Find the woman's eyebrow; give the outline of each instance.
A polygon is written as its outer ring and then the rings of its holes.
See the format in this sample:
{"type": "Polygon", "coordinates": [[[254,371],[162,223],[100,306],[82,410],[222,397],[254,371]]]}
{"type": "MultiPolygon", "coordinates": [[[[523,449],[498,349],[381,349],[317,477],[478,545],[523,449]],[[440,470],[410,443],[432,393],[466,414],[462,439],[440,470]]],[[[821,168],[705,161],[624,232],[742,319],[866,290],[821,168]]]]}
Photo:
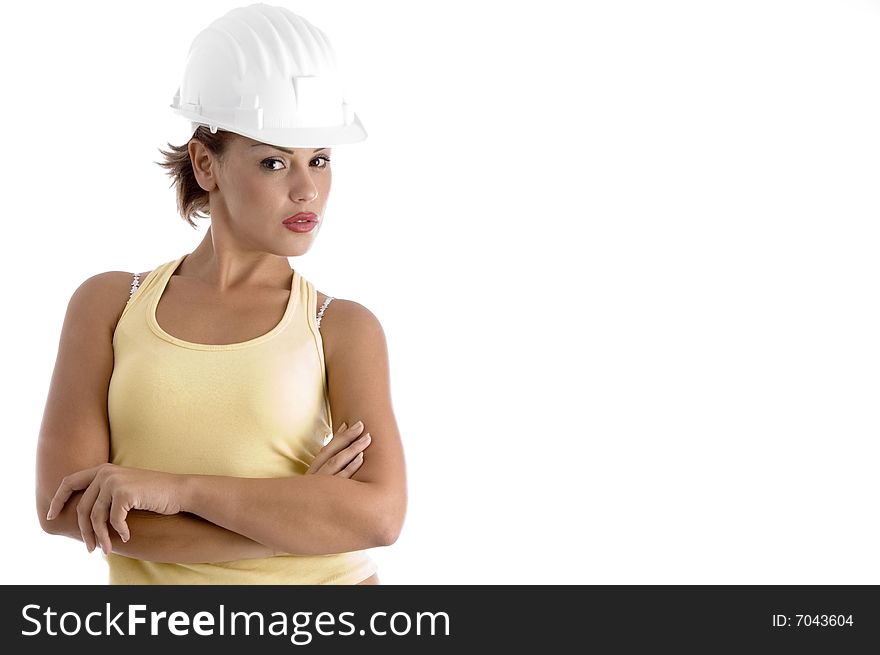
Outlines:
{"type": "MultiPolygon", "coordinates": [[[[295,154],[293,150],[281,147],[268,144],[259,143],[257,144],[252,144],[251,148],[252,147],[257,147],[261,146],[270,147],[284,152],[290,154],[295,154]]],[[[313,149],[313,153],[321,150],[325,150],[327,147],[313,149]]]]}

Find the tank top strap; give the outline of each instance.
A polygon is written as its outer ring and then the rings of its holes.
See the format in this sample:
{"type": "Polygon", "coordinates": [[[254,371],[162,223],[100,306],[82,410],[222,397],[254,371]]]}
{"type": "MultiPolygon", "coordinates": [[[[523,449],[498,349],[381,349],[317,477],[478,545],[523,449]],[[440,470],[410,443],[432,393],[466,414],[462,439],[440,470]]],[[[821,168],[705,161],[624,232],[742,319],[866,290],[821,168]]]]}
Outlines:
{"type": "Polygon", "coordinates": [[[320,327],[321,320],[325,310],[332,300],[334,300],[334,297],[330,297],[328,296],[322,305],[317,315],[317,325],[319,329],[320,327]]]}

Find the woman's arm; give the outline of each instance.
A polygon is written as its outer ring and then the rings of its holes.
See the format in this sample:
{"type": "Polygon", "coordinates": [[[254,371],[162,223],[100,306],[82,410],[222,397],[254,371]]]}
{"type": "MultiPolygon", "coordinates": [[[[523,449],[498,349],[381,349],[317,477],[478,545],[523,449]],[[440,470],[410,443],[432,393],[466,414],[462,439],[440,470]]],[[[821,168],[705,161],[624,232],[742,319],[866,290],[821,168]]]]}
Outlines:
{"type": "MultiPolygon", "coordinates": [[[[113,369],[112,335],[122,308],[118,299],[127,297],[130,276],[120,272],[108,272],[93,276],[79,286],[70,299],[62,329],[56,362],[40,429],[37,457],[36,486],[36,508],[41,526],[47,532],[82,539],[77,523],[76,509],[81,493],[71,498],[57,518],[47,522],[46,517],[50,501],[63,478],[72,472],[108,462],[110,438],[107,405],[109,384],[113,369]]],[[[273,550],[252,540],[193,516],[160,516],[145,512],[132,512],[132,538],[126,545],[116,538],[113,549],[123,555],[154,561],[210,562],[263,557],[273,554],[273,550]]]]}
{"type": "Polygon", "coordinates": [[[133,507],[172,514],[181,511],[193,513],[217,525],[266,545],[274,551],[300,555],[340,553],[394,543],[401,529],[406,507],[406,485],[403,453],[400,437],[391,407],[388,358],[383,330],[377,319],[363,306],[345,301],[334,324],[345,327],[343,339],[332,338],[334,345],[326,354],[329,395],[334,414],[354,422],[356,417],[363,416],[364,431],[373,436],[363,466],[349,479],[323,475],[303,475],[284,478],[240,478],[221,476],[168,474],[121,467],[80,472],[64,485],[53,508],[66,500],[70,491],[89,487],[87,510],[99,541],[106,539],[108,520],[117,531],[129,532],[134,540],[134,530],[123,523],[126,508],[133,507]]]}
{"type": "MultiPolygon", "coordinates": [[[[186,513],[163,515],[147,511],[133,510],[126,516],[131,535],[129,541],[124,543],[114,529],[109,531],[113,552],[128,557],[149,561],[179,563],[207,563],[268,557],[277,554],[274,550],[239,534],[213,524],[197,516],[186,513]]],[[[53,525],[52,533],[67,536],[82,542],[82,534],[77,521],[76,508],[83,491],[75,493],[57,516],[49,523],[53,525]]]]}
{"type": "Polygon", "coordinates": [[[369,310],[356,302],[337,299],[329,306],[322,323],[329,396],[333,417],[351,424],[361,419],[372,440],[366,450],[364,464],[350,479],[310,475],[285,478],[246,479],[217,476],[187,476],[181,480],[180,505],[182,509],[282,552],[296,554],[327,554],[393,544],[396,540],[404,522],[407,500],[404,453],[391,402],[389,365],[386,339],[380,322],[369,310]]]}

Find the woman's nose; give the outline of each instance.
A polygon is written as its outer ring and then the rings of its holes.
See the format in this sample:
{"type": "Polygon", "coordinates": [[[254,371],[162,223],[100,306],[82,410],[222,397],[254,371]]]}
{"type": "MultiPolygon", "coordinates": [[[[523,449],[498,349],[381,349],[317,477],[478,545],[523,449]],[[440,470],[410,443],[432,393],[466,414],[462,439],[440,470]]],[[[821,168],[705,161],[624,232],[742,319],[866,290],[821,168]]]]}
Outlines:
{"type": "Polygon", "coordinates": [[[314,183],[308,173],[303,173],[299,175],[295,175],[292,183],[290,195],[292,200],[301,203],[306,203],[315,200],[318,194],[317,186],[314,183]]]}

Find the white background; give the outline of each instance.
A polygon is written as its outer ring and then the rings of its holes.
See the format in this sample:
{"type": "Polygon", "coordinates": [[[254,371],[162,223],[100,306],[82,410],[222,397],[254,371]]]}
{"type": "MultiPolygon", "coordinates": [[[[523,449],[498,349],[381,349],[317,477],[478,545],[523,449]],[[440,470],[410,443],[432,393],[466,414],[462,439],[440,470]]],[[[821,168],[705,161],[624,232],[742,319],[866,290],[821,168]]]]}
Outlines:
{"type": "MultiPolygon", "coordinates": [[[[291,1],[285,5],[322,29],[333,43],[368,141],[334,149],[334,184],[320,238],[308,255],[290,261],[324,293],[359,301],[381,319],[389,344],[394,405],[407,457],[410,508],[397,543],[374,551],[383,584],[512,583],[880,583],[877,507],[880,374],[878,263],[880,188],[880,2],[863,0],[413,2],[291,1]]],[[[189,124],[169,110],[192,38],[211,21],[242,2],[175,1],[132,5],[104,2],[16,4],[3,38],[3,229],[2,284],[4,569],[4,583],[106,583],[101,551],[41,531],[33,502],[36,442],[67,301],[82,280],[106,270],[143,271],[191,251],[202,238],[178,217],[170,181],[156,164],[158,148],[187,140],[189,124]]]]}

